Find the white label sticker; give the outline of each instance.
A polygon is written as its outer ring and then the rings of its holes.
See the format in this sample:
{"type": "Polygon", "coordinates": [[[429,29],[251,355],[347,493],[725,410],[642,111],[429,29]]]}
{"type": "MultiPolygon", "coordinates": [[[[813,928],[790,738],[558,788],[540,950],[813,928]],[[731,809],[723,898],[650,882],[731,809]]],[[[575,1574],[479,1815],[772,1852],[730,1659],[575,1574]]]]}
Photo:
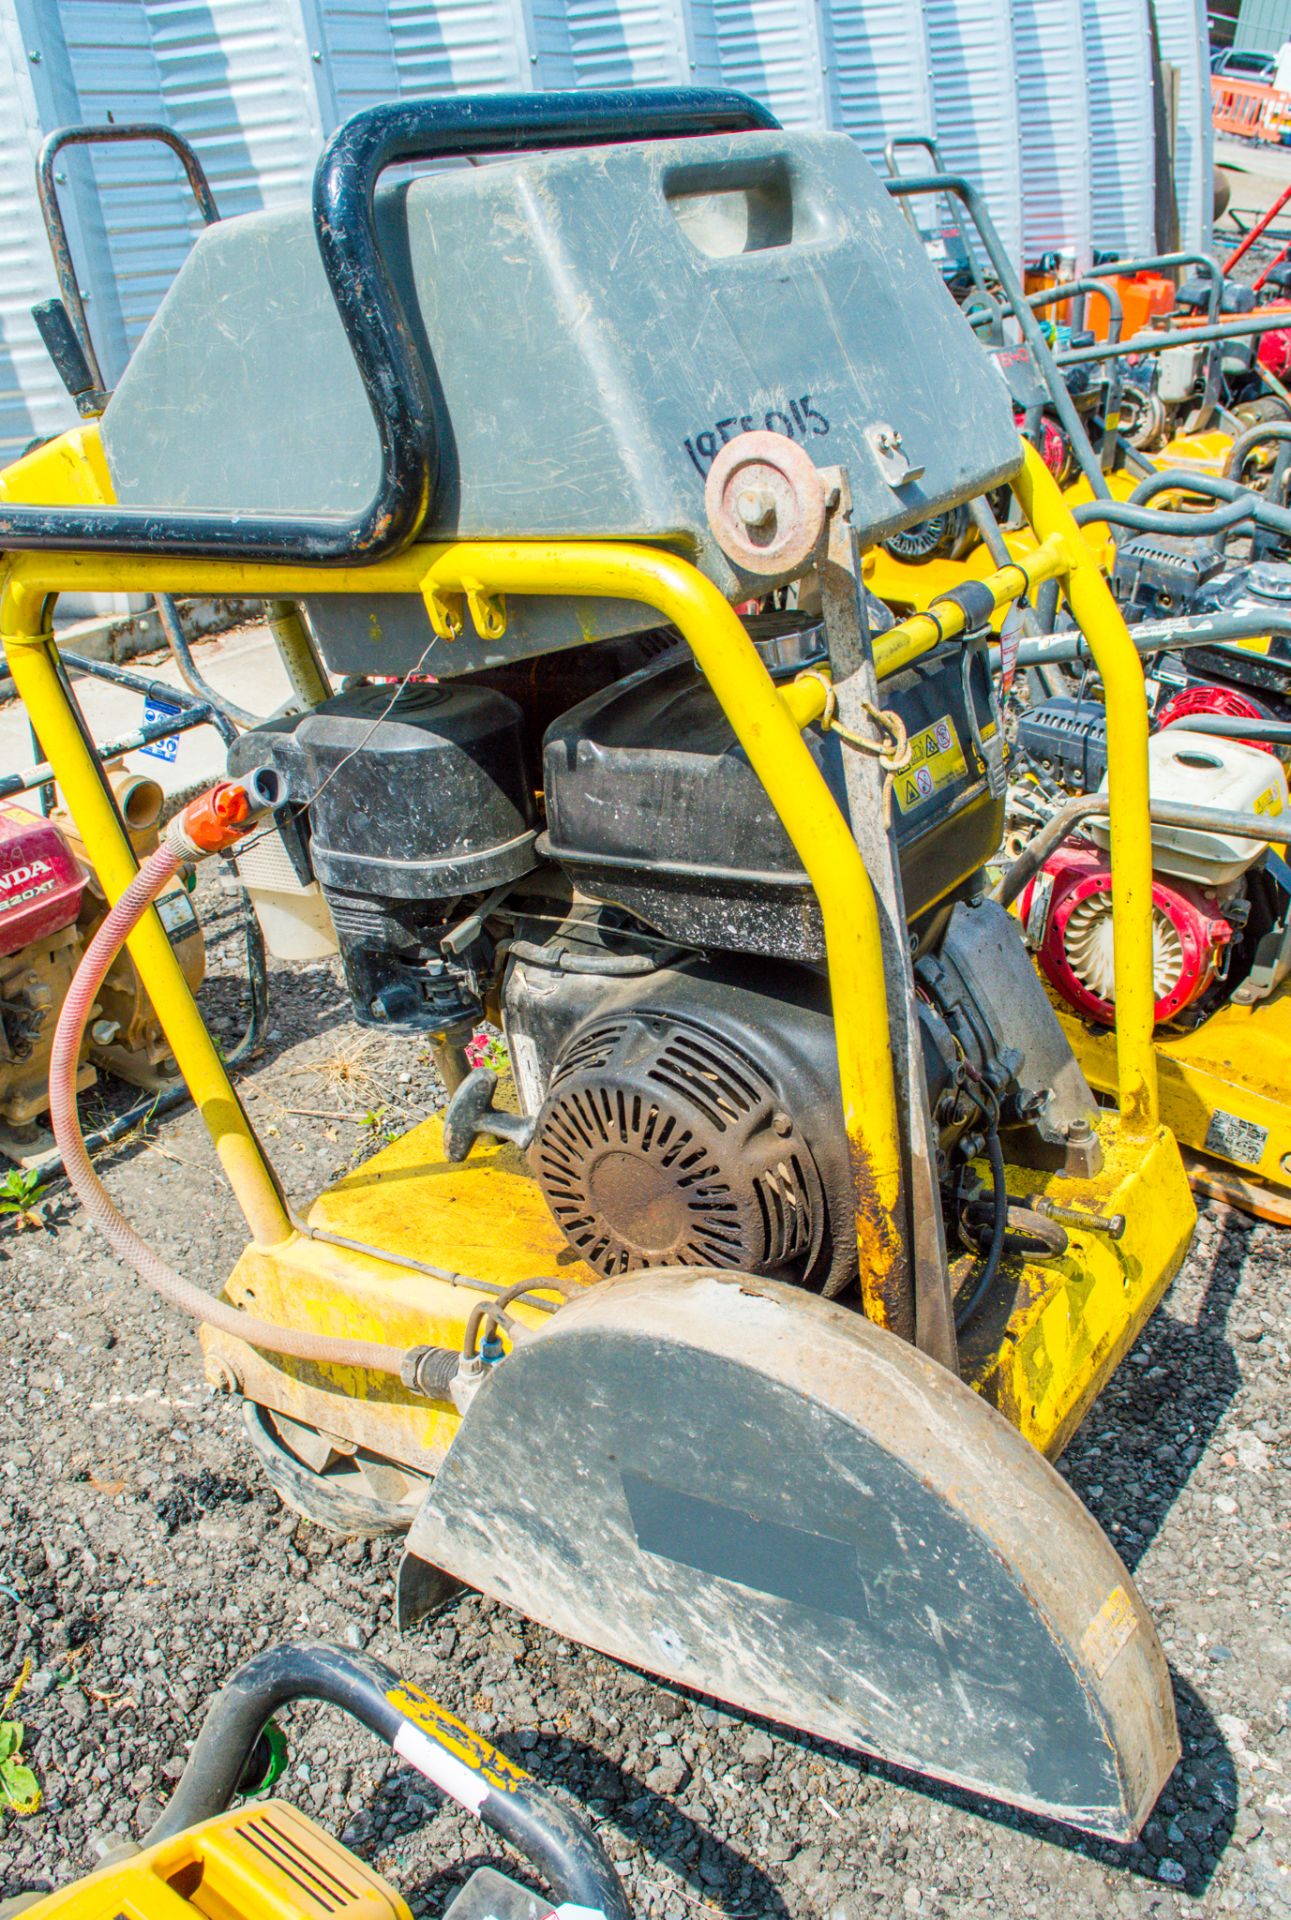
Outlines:
{"type": "Polygon", "coordinates": [[[187,896],[180,891],[164,896],[157,904],[157,911],[163,927],[171,938],[184,937],[194,929],[197,923],[195,910],[187,896]]]}
{"type": "Polygon", "coordinates": [[[1218,1109],[1212,1114],[1203,1145],[1205,1150],[1242,1165],[1257,1166],[1261,1161],[1268,1138],[1268,1129],[1232,1113],[1218,1109]]]}
{"type": "Polygon", "coordinates": [[[477,1815],[489,1791],[487,1782],[463,1762],[448,1752],[412,1723],[405,1720],[393,1741],[393,1749],[420,1773],[455,1801],[477,1815]]]}

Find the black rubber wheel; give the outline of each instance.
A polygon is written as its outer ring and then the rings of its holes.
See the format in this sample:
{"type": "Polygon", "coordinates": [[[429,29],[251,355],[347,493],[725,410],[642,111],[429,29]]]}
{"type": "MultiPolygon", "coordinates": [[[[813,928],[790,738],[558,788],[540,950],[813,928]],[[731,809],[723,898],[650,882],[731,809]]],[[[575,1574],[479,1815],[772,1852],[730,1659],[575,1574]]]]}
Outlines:
{"type": "Polygon", "coordinates": [[[353,1453],[334,1452],[321,1468],[307,1464],[290,1445],[293,1424],[248,1399],[242,1403],[245,1430],[273,1489],[286,1507],[339,1536],[362,1539],[407,1531],[429,1484],[430,1478],[357,1448],[353,1453]],[[379,1492],[373,1484],[384,1482],[379,1492]]]}

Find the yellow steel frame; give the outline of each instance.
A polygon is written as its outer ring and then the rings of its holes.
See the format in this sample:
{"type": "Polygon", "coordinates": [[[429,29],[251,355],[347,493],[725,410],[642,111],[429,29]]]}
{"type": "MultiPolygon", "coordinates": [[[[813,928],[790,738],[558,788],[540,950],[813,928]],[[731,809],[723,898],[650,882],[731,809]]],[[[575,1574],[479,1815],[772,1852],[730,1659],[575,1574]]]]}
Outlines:
{"type": "MultiPolygon", "coordinates": [[[[866,1311],[884,1324],[884,1283],[897,1249],[895,1217],[901,1152],[876,905],[854,838],[800,733],[813,715],[809,689],[778,691],[730,604],[693,566],[669,552],[620,542],[536,540],[416,546],[371,566],[335,568],[184,559],[158,555],[9,554],[3,563],[0,631],[11,672],[110,898],[117,899],[136,871],[130,847],[59,671],[50,618],[55,598],[68,591],[209,594],[277,600],[324,593],[418,593],[446,647],[461,628],[463,599],[496,631],[509,595],[612,598],[649,605],[684,635],[770,798],[817,893],[824,925],[845,1119],[857,1180],[857,1239],[866,1311]]],[[[1093,553],[1041,459],[1023,442],[1023,465],[1014,486],[1035,545],[989,582],[1000,606],[1044,580],[1059,580],[1104,680],[1108,711],[1117,1035],[1118,1143],[1158,1162],[1174,1151],[1161,1142],[1153,1055],[1146,712],[1141,665],[1093,553]]],[[[368,1256],[302,1239],[155,916],[132,935],[131,948],[170,1043],[247,1218],[256,1267],[304,1265],[358,1281],[368,1256]]],[[[80,429],[9,469],[2,490],[12,499],[85,498],[99,477],[92,430],[80,429]]],[[[1106,1340],[1084,1355],[1078,1379],[1049,1394],[1028,1425],[1038,1445],[1047,1445],[1092,1398],[1113,1360],[1106,1340]]],[[[881,638],[878,666],[887,673],[963,628],[962,612],[949,602],[934,617],[918,613],[881,638]]],[[[1134,1328],[1168,1279],[1183,1248],[1175,1216],[1172,1243],[1141,1269],[1151,1280],[1134,1303],[1134,1328]]]]}

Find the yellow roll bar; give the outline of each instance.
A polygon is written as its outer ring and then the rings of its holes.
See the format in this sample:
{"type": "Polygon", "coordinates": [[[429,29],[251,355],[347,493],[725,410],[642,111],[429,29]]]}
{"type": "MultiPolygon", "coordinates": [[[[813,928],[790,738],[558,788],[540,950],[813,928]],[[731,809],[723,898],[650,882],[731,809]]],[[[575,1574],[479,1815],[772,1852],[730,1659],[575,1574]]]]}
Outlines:
{"type": "MultiPolygon", "coordinates": [[[[858,1186],[857,1239],[868,1304],[886,1321],[884,1283],[899,1247],[894,1212],[899,1191],[900,1138],[888,1032],[878,916],[867,875],[849,828],[741,622],[718,590],[687,562],[668,554],[626,544],[557,542],[473,543],[416,549],[370,567],[340,570],[247,566],[166,558],[25,554],[12,557],[0,606],[0,631],[14,680],[112,900],[133,878],[134,861],[97,763],[60,680],[49,622],[52,595],[73,589],[97,592],[210,592],[258,597],[327,592],[417,591],[427,599],[468,592],[614,598],[648,604],[685,636],[780,817],[819,898],[824,923],[845,1120],[858,1186]]],[[[206,1121],[256,1241],[275,1245],[292,1231],[279,1190],[159,925],[152,916],[133,936],[131,948],[173,1051],[206,1121]]]]}
{"type": "MultiPolygon", "coordinates": [[[[201,594],[272,599],[331,593],[418,593],[438,633],[450,630],[462,595],[494,619],[501,595],[609,598],[649,605],[686,638],[787,832],[820,902],[826,943],[844,1115],[857,1190],[857,1234],[865,1311],[880,1324],[889,1324],[885,1285],[898,1256],[901,1138],[890,1048],[878,914],[870,884],[853,836],[800,733],[810,716],[799,691],[791,699],[779,694],[739,618],[717,589],[689,563],[667,552],[620,542],[548,541],[420,545],[371,566],[329,569],[141,555],[11,553],[4,566],[0,637],[17,687],[109,896],[116,900],[134,875],[135,862],[102,772],[62,679],[50,623],[55,598],[66,591],[201,594]]],[[[1153,1054],[1146,706],[1141,663],[1104,581],[1042,460],[1028,446],[1015,490],[1041,544],[1037,552],[988,581],[999,606],[1043,579],[1060,578],[1104,680],[1108,713],[1119,1091],[1122,1120],[1134,1133],[1147,1133],[1158,1117],[1153,1054]]],[[[278,1245],[294,1231],[280,1191],[155,915],[133,934],[130,946],[175,1056],[213,1138],[257,1244],[278,1245]]],[[[962,611],[946,601],[935,623],[918,614],[881,637],[883,670],[888,672],[963,627],[962,611]]]]}

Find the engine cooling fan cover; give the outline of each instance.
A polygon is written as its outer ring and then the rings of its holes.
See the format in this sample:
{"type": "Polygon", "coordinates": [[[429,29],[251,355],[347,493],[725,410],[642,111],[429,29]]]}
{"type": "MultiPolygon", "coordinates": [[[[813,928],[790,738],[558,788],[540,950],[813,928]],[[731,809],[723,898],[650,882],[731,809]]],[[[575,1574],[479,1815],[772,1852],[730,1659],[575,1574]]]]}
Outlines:
{"type": "Polygon", "coordinates": [[[923,564],[934,559],[962,559],[973,543],[973,526],[966,507],[955,506],[891,535],[882,543],[885,550],[896,560],[910,564],[923,564]]]}
{"type": "MultiPolygon", "coordinates": [[[[1022,896],[1021,912],[1029,943],[1036,949],[1041,969],[1051,986],[1080,1014],[1102,1025],[1114,1025],[1114,952],[1110,871],[1103,856],[1092,849],[1063,849],[1053,856],[1022,896]]],[[[1161,1025],[1177,1019],[1214,983],[1233,935],[1232,924],[1217,914],[1201,889],[1180,881],[1168,882],[1154,880],[1152,907],[1153,983],[1156,1022],[1161,1025]]]]}
{"type": "MultiPolygon", "coordinates": [[[[1272,718],[1268,708],[1236,689],[1216,684],[1195,683],[1170,696],[1157,712],[1155,723],[1158,731],[1174,725],[1187,725],[1190,719],[1198,715],[1253,720],[1272,718]]],[[[1245,743],[1275,757],[1279,757],[1277,750],[1271,743],[1253,740],[1245,743]]]]}
{"type": "Polygon", "coordinates": [[[826,1205],[816,1162],[782,1096],[759,1065],[701,1022],[648,1009],[595,1019],[575,1031],[559,1054],[529,1152],[532,1166],[556,1221],[581,1258],[610,1277],[660,1265],[729,1267],[817,1284],[826,1263],[826,1205]]]}

